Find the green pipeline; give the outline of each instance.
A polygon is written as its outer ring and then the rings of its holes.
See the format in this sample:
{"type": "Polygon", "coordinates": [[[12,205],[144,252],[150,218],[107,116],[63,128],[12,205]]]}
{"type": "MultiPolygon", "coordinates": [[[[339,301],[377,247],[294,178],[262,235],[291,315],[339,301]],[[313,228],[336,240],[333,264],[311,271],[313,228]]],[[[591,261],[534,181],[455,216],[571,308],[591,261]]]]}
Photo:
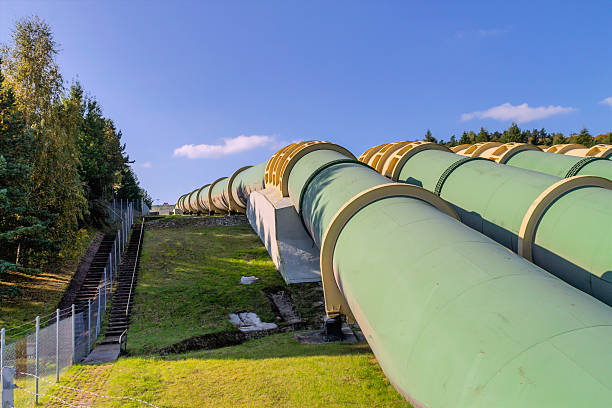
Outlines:
{"type": "Polygon", "coordinates": [[[227,195],[227,188],[228,178],[224,178],[213,185],[210,194],[210,201],[212,201],[213,207],[216,211],[224,213],[229,212],[229,201],[227,195]]]}
{"type": "MultiPolygon", "coordinates": [[[[354,214],[341,231],[334,249],[333,260],[335,279],[386,375],[398,390],[417,407],[440,408],[486,408],[608,406],[612,403],[612,355],[610,349],[612,334],[612,313],[609,307],[572,287],[481,234],[416,198],[390,196],[372,202],[354,214]]],[[[318,150],[307,154],[298,161],[289,176],[289,194],[314,241],[320,246],[332,218],[350,199],[368,188],[391,182],[371,169],[336,152],[318,150]]]]}
{"type": "MultiPolygon", "coordinates": [[[[510,166],[500,165],[485,159],[476,160],[445,151],[425,150],[414,155],[402,166],[399,181],[417,185],[434,192],[453,205],[462,222],[516,252],[518,248],[518,235],[523,219],[536,198],[550,186],[559,181],[558,177],[510,166]]],[[[612,306],[612,241],[609,236],[612,229],[612,191],[597,187],[584,187],[567,192],[551,204],[538,222],[532,249],[534,263],[583,291],[592,295],[612,306]]],[[[549,154],[554,157],[569,158],[564,156],[549,154]]]]}
{"type": "Polygon", "coordinates": [[[518,152],[509,158],[505,164],[512,166],[543,173],[563,178],[579,175],[594,175],[612,180],[612,161],[606,158],[592,157],[578,157],[544,152],[533,150],[525,150],[518,152]]]}
{"type": "Polygon", "coordinates": [[[245,208],[247,206],[248,196],[251,192],[261,190],[265,188],[264,182],[265,172],[267,161],[246,169],[237,174],[232,184],[232,189],[231,193],[234,200],[245,208]]]}

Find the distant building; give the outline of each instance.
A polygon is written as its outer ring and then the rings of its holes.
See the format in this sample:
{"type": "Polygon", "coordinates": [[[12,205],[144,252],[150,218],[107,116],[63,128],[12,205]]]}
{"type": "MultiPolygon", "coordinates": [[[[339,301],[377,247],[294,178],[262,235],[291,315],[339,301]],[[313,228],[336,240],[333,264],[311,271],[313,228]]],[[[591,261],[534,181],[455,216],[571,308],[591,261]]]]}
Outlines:
{"type": "Polygon", "coordinates": [[[156,214],[161,215],[170,215],[174,213],[174,205],[170,205],[167,203],[162,204],[164,205],[153,205],[150,210],[150,212],[152,215],[156,213],[156,214]]]}

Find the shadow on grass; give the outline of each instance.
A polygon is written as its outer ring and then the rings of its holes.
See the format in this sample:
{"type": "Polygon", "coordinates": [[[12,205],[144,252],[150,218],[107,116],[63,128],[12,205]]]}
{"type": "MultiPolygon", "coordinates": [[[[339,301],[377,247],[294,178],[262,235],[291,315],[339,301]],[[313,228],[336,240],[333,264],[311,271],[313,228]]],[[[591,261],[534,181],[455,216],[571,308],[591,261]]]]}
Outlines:
{"type": "Polygon", "coordinates": [[[334,343],[329,343],[317,345],[301,344],[296,341],[293,332],[272,335],[262,338],[247,341],[239,345],[231,346],[213,350],[203,350],[165,356],[150,355],[147,357],[158,358],[171,361],[189,359],[216,360],[237,360],[244,359],[255,360],[321,356],[338,356],[370,354],[371,350],[367,343],[350,344],[334,343]]]}

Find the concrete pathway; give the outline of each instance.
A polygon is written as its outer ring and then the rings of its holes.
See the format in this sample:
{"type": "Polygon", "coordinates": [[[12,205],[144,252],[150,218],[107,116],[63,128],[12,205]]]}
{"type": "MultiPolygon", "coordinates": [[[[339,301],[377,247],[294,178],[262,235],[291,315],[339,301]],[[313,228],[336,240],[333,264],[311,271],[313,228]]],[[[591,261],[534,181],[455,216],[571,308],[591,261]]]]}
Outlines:
{"type": "Polygon", "coordinates": [[[110,344],[100,344],[83,360],[82,364],[98,364],[112,362],[117,360],[119,356],[120,352],[120,343],[112,343],[110,344]]]}

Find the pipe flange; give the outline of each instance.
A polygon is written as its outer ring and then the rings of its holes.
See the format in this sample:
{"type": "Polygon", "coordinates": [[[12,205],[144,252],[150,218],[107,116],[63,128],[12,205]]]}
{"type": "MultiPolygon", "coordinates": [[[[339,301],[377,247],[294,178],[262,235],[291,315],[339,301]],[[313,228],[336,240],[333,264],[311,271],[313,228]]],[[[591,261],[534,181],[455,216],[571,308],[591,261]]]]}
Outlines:
{"type": "Polygon", "coordinates": [[[592,157],[611,158],[612,158],[612,145],[604,144],[598,144],[593,146],[587,151],[586,156],[592,157]]]}
{"type": "Polygon", "coordinates": [[[583,168],[588,164],[594,161],[603,160],[608,160],[608,159],[601,157],[585,157],[577,162],[571,167],[567,173],[564,178],[567,178],[572,177],[577,175],[579,171],[583,168]]]}
{"type": "Polygon", "coordinates": [[[192,194],[194,194],[199,189],[195,189],[187,195],[185,205],[185,207],[188,211],[193,212],[198,210],[194,208],[192,208],[191,204],[192,194]]]}
{"type": "Polygon", "coordinates": [[[202,200],[202,193],[205,188],[211,184],[206,184],[200,188],[196,194],[196,207],[197,205],[199,211],[208,211],[208,209],[206,205],[206,202],[202,200]]]}
{"type": "Polygon", "coordinates": [[[468,162],[476,160],[489,160],[484,158],[478,157],[465,157],[453,163],[443,172],[438,181],[435,188],[433,193],[440,197],[442,188],[445,182],[452,172],[462,165],[468,162]]]}
{"type": "Polygon", "coordinates": [[[338,164],[351,163],[361,165],[366,167],[371,168],[367,163],[361,162],[355,159],[340,159],[331,161],[323,165],[312,172],[306,180],[300,192],[298,200],[298,204],[296,209],[304,227],[307,231],[306,225],[303,219],[302,210],[304,197],[309,185],[314,179],[317,176],[323,171],[328,168],[338,164]]]}
{"type": "Polygon", "coordinates": [[[547,153],[564,154],[571,150],[578,149],[587,149],[581,144],[557,144],[559,145],[554,145],[545,150],[547,153]]]}
{"type": "Polygon", "coordinates": [[[388,144],[382,144],[370,148],[365,151],[361,156],[359,156],[358,160],[365,163],[368,163],[372,156],[376,153],[382,148],[388,144]]]}
{"type": "Polygon", "coordinates": [[[292,148],[297,143],[292,143],[282,148],[275,153],[268,161],[266,165],[264,176],[264,184],[266,188],[272,184],[272,178],[273,172],[279,159],[284,155],[286,151],[292,148]]]}
{"type": "Polygon", "coordinates": [[[460,220],[453,208],[445,201],[427,190],[417,186],[403,183],[389,183],[372,187],[359,193],[346,202],[335,214],[323,236],[320,253],[320,268],[325,300],[325,307],[327,315],[331,317],[340,314],[344,314],[350,322],[354,322],[354,317],[343,294],[341,282],[333,264],[333,256],[337,240],[344,227],[357,212],[371,203],[384,198],[393,197],[406,197],[415,198],[426,202],[453,218],[460,220]]]}
{"type": "Polygon", "coordinates": [[[473,157],[479,157],[481,153],[490,148],[500,146],[503,144],[499,142],[478,142],[461,151],[456,153],[466,156],[473,157]]]}
{"type": "Polygon", "coordinates": [[[503,164],[507,163],[509,159],[518,153],[524,151],[530,150],[541,151],[539,147],[535,145],[526,143],[522,143],[510,142],[502,145],[491,154],[490,159],[500,164],[503,164]]]}
{"type": "Polygon", "coordinates": [[[460,154],[471,146],[473,146],[470,144],[461,144],[450,148],[450,150],[454,153],[460,154]]]}
{"type": "Polygon", "coordinates": [[[386,161],[385,165],[381,173],[384,176],[390,178],[394,181],[398,181],[403,165],[413,156],[418,153],[425,150],[436,150],[448,152],[452,151],[447,147],[436,143],[426,142],[412,142],[395,151],[386,161]]]}
{"type": "Polygon", "coordinates": [[[236,200],[235,199],[232,193],[232,186],[233,182],[238,174],[247,169],[253,166],[244,166],[233,173],[230,177],[227,184],[227,190],[229,206],[229,210],[238,211],[236,212],[246,213],[246,206],[236,200]]]}
{"type": "Polygon", "coordinates": [[[335,151],[353,160],[357,160],[353,154],[350,151],[343,147],[333,143],[322,141],[316,141],[312,142],[305,142],[297,146],[289,152],[282,160],[277,167],[278,172],[275,179],[275,185],[280,191],[283,197],[289,197],[288,184],[291,171],[297,162],[308,153],[318,150],[328,150],[335,151]]]}
{"type": "Polygon", "coordinates": [[[533,254],[532,250],[537,227],[542,217],[551,205],[560,197],[567,192],[584,187],[599,187],[612,190],[612,181],[601,177],[584,175],[563,179],[551,185],[538,196],[528,209],[522,221],[518,235],[518,254],[529,261],[533,261],[533,254]]]}
{"type": "Polygon", "coordinates": [[[176,203],[175,208],[177,208],[181,210],[182,211],[184,211],[183,202],[183,201],[187,194],[184,194],[180,196],[176,203]]]}
{"type": "Polygon", "coordinates": [[[210,184],[208,191],[208,196],[209,210],[210,211],[217,213],[222,213],[226,212],[225,210],[221,209],[214,205],[214,203],[212,199],[212,191],[214,186],[219,182],[227,178],[228,177],[221,177],[210,184]]]}

